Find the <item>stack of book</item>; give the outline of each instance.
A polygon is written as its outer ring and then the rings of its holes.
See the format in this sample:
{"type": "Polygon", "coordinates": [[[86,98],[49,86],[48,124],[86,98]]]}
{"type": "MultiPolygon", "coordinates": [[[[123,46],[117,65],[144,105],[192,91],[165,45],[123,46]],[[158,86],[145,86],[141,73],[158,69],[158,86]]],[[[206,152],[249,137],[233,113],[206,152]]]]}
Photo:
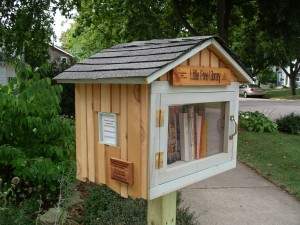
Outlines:
{"type": "Polygon", "coordinates": [[[190,104],[192,105],[174,106],[169,107],[168,144],[168,164],[170,164],[180,160],[183,161],[190,161],[195,160],[202,158],[206,156],[206,137],[207,123],[205,119],[205,111],[203,107],[199,104],[190,104]]]}

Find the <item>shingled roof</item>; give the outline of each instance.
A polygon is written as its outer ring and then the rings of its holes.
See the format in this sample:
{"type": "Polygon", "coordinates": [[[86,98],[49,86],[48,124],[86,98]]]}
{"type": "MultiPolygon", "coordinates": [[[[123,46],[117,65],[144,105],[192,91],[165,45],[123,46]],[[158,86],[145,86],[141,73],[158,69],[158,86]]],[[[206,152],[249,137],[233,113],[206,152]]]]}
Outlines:
{"type": "MultiPolygon", "coordinates": [[[[153,79],[149,79],[150,76],[162,74],[173,68],[185,60],[189,57],[187,54],[193,51],[198,51],[208,46],[214,40],[224,47],[218,38],[211,36],[199,36],[197,37],[193,37],[170,39],[157,39],[146,41],[135,41],[130,43],[120,44],[104,50],[72,66],[54,78],[59,82],[66,82],[70,83],[74,82],[105,82],[106,79],[111,82],[115,81],[117,83],[121,80],[130,80],[134,83],[149,83],[153,81],[153,79]]],[[[234,57],[239,66],[243,67],[241,63],[234,57]]],[[[233,54],[226,49],[226,50],[233,58],[233,54]]],[[[242,69],[246,72],[245,68],[242,69]]]]}

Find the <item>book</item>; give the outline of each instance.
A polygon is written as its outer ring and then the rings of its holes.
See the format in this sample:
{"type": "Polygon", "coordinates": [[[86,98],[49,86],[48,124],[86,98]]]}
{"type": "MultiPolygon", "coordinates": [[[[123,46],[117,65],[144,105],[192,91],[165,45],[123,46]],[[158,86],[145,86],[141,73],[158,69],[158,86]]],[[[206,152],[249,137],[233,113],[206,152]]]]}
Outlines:
{"type": "Polygon", "coordinates": [[[189,139],[190,151],[191,156],[190,158],[191,160],[195,159],[195,125],[194,127],[195,123],[194,121],[195,119],[194,107],[193,105],[189,105],[188,108],[188,129],[189,139]]]}
{"type": "Polygon", "coordinates": [[[167,158],[168,164],[174,163],[175,162],[181,159],[181,155],[180,136],[179,117],[179,106],[173,106],[169,108],[169,112],[168,131],[168,147],[167,158]]]}
{"type": "Polygon", "coordinates": [[[188,124],[188,113],[184,112],[180,112],[179,114],[179,118],[180,136],[180,146],[181,156],[181,160],[185,161],[189,161],[191,160],[190,149],[189,141],[188,124]]]}
{"type": "Polygon", "coordinates": [[[201,145],[202,123],[202,115],[201,113],[196,115],[196,152],[195,159],[200,159],[201,145]]]}

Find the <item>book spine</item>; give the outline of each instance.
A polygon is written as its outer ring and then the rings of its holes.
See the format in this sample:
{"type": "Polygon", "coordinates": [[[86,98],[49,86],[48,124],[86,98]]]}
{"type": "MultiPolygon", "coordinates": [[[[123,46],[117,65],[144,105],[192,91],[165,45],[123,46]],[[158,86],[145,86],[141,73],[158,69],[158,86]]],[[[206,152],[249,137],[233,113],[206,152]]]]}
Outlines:
{"type": "Polygon", "coordinates": [[[191,160],[195,159],[195,126],[194,128],[195,122],[194,123],[195,118],[194,111],[194,106],[192,105],[190,105],[188,109],[189,117],[189,137],[190,137],[189,139],[191,151],[190,161],[191,160]]]}
{"type": "Polygon", "coordinates": [[[196,159],[200,159],[201,145],[201,137],[202,131],[201,133],[202,127],[202,115],[197,115],[196,120],[197,127],[196,138],[196,159]]]}

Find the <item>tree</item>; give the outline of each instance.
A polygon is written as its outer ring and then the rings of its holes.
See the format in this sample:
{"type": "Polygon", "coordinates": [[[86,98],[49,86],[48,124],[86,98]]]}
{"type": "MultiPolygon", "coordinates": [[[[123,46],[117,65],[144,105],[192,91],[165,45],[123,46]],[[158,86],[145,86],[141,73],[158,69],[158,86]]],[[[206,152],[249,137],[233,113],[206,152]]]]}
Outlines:
{"type": "Polygon", "coordinates": [[[57,9],[61,10],[63,14],[67,16],[73,7],[78,4],[78,0],[5,0],[0,2],[0,13],[1,17],[0,30],[0,47],[6,60],[14,60],[18,58],[35,67],[45,63],[48,57],[48,44],[50,43],[50,39],[53,34],[52,26],[54,14],[57,9]]]}
{"type": "Polygon", "coordinates": [[[285,73],[290,79],[291,90],[293,95],[296,95],[296,78],[300,70],[300,22],[299,18],[300,12],[300,6],[299,1],[295,0],[287,0],[283,1],[277,0],[270,1],[258,0],[259,14],[259,21],[258,21],[260,28],[266,32],[270,41],[276,45],[276,48],[273,48],[270,52],[274,61],[274,64],[282,68],[285,73]],[[289,70],[286,68],[289,67],[289,70]]]}
{"type": "Polygon", "coordinates": [[[157,38],[167,38],[179,36],[179,34],[184,35],[187,33],[182,27],[174,13],[175,13],[171,6],[172,2],[163,0],[156,1],[150,0],[126,0],[122,1],[114,0],[86,0],[81,3],[79,11],[79,15],[69,31],[64,34],[62,38],[62,42],[65,47],[80,58],[86,57],[104,48],[110,47],[115,44],[137,40],[143,40],[157,38]]]}

